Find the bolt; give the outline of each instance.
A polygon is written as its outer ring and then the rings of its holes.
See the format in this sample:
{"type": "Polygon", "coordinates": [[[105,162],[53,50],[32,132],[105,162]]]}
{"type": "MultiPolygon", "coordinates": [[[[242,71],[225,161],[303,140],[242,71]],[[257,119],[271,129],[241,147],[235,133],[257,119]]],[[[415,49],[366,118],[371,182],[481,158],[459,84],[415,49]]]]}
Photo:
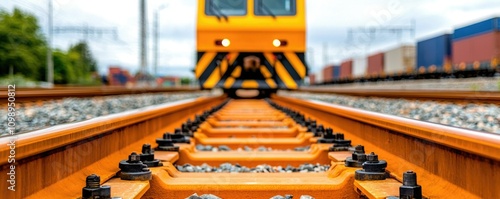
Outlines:
{"type": "Polygon", "coordinates": [[[132,152],[129,156],[128,162],[138,162],[140,161],[140,157],[136,152],[132,152]]]}
{"type": "Polygon", "coordinates": [[[143,145],[142,148],[142,154],[152,154],[153,152],[151,148],[151,145],[148,143],[147,143],[143,145]]]}
{"type": "Polygon", "coordinates": [[[368,162],[379,162],[378,159],[378,155],[377,155],[373,152],[370,153],[370,154],[366,156],[368,162]]]}
{"type": "Polygon", "coordinates": [[[355,146],[355,151],[353,152],[360,153],[365,153],[364,146],[362,145],[359,145],[355,146]]]}
{"type": "Polygon", "coordinates": [[[416,173],[410,170],[408,171],[406,171],[403,175],[403,185],[408,186],[416,186],[417,184],[417,178],[416,173]]]}
{"type": "Polygon", "coordinates": [[[366,154],[358,154],[357,157],[357,161],[359,162],[363,162],[367,160],[367,158],[366,154]]]}
{"type": "Polygon", "coordinates": [[[417,184],[417,178],[416,173],[410,170],[403,173],[403,184],[400,188],[400,198],[403,199],[422,199],[422,188],[421,186],[417,184]]]}
{"type": "Polygon", "coordinates": [[[99,176],[95,174],[90,174],[92,175],[87,176],[86,181],[86,188],[99,188],[100,186],[100,176],[99,176]]]}

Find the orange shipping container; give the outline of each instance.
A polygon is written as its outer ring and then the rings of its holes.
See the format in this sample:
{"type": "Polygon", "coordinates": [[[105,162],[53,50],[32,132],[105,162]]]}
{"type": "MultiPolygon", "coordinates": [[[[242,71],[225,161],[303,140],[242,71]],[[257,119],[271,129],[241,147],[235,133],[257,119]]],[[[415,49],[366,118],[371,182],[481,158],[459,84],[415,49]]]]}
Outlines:
{"type": "Polygon", "coordinates": [[[314,85],[316,80],[315,75],[316,74],[310,74],[309,76],[309,80],[310,84],[309,82],[310,85],[314,85]]]}
{"type": "Polygon", "coordinates": [[[367,74],[370,75],[376,75],[381,74],[384,70],[384,53],[378,53],[368,57],[368,65],[367,74]]]}
{"type": "Polygon", "coordinates": [[[332,82],[333,80],[334,66],[332,65],[328,66],[326,66],[323,70],[323,82],[328,83],[328,82],[332,82]]]}
{"type": "Polygon", "coordinates": [[[493,31],[488,33],[482,34],[475,36],[454,41],[453,40],[452,49],[453,54],[452,61],[453,59],[453,65],[461,64],[459,63],[471,64],[476,61],[481,62],[490,62],[494,58],[500,59],[500,31],[493,31]]]}
{"type": "Polygon", "coordinates": [[[342,62],[340,70],[340,78],[346,78],[351,77],[352,73],[352,62],[353,64],[352,60],[349,60],[342,62]]]}

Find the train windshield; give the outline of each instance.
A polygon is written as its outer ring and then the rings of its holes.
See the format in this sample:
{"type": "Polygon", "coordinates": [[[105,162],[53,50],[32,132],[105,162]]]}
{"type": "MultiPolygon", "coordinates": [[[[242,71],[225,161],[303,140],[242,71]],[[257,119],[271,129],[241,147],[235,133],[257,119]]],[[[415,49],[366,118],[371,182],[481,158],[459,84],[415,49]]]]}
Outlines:
{"type": "Polygon", "coordinates": [[[207,15],[218,16],[242,15],[246,15],[247,9],[247,0],[206,0],[205,12],[207,15]]]}
{"type": "Polygon", "coordinates": [[[255,3],[255,15],[281,16],[294,15],[296,14],[296,7],[295,0],[256,0],[255,3]]]}

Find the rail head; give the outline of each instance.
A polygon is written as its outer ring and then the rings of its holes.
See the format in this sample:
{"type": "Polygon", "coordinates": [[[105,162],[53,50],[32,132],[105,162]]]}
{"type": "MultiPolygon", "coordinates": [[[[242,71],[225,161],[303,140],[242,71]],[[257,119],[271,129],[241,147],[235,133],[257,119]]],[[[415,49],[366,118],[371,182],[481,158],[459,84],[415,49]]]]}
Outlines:
{"type": "Polygon", "coordinates": [[[472,91],[450,90],[410,90],[388,89],[346,89],[324,88],[311,88],[306,87],[293,92],[306,92],[310,93],[331,94],[335,94],[355,96],[366,97],[402,98],[418,99],[433,100],[441,100],[464,101],[484,102],[489,103],[500,103],[500,92],[496,91],[472,91]]]}

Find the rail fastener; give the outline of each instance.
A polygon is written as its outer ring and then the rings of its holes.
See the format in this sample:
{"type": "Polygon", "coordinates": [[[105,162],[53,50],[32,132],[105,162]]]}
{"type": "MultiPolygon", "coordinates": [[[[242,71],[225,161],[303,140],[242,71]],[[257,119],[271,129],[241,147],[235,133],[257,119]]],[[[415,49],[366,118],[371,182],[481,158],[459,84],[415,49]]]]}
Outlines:
{"type": "Polygon", "coordinates": [[[140,156],[135,152],[133,152],[129,155],[128,160],[123,160],[119,163],[119,167],[121,170],[120,174],[120,178],[123,180],[137,180],[144,181],[151,180],[152,178],[152,173],[148,167],[147,165],[142,162],[141,163],[140,156]]]}
{"type": "Polygon", "coordinates": [[[355,172],[355,179],[358,180],[384,180],[389,177],[388,173],[386,172],[387,162],[383,160],[379,160],[377,155],[373,152],[369,153],[371,154],[366,155],[366,159],[367,159],[362,165],[363,169],[357,170],[355,172]]]}

